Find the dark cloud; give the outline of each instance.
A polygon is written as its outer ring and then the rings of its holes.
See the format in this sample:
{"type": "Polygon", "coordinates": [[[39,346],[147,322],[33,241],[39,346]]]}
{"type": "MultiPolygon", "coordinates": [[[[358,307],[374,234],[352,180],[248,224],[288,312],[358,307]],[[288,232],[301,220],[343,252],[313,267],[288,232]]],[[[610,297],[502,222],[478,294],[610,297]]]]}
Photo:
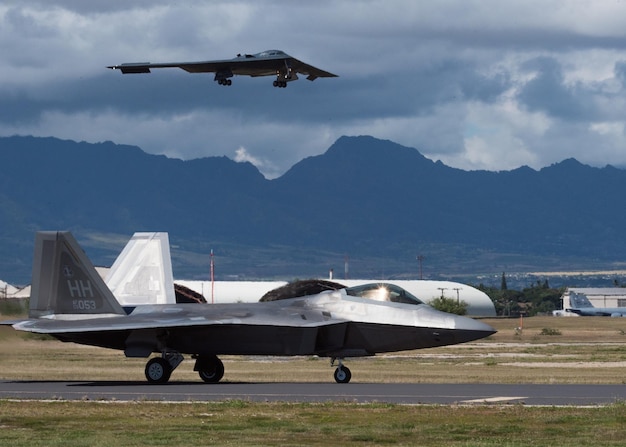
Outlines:
{"type": "Polygon", "coordinates": [[[614,70],[616,78],[621,82],[622,89],[626,90],[626,61],[620,61],[615,64],[615,66],[614,70]]]}
{"type": "Polygon", "coordinates": [[[593,104],[590,100],[588,93],[578,85],[566,86],[561,65],[554,57],[540,57],[529,61],[522,67],[528,70],[536,71],[536,76],[521,89],[517,96],[521,104],[533,111],[542,111],[553,117],[568,120],[582,120],[589,119],[594,115],[593,104]]]}
{"type": "MultiPolygon", "coordinates": [[[[302,79],[289,85],[287,89],[276,89],[271,86],[272,78],[233,78],[233,86],[223,87],[214,82],[212,74],[190,74],[178,69],[158,71],[148,75],[123,75],[118,72],[110,72],[78,82],[68,80],[54,86],[56,107],[67,112],[108,107],[125,114],[168,115],[196,109],[223,111],[237,111],[240,115],[281,122],[308,122],[347,121],[426,114],[438,105],[465,100],[492,102],[510,86],[509,78],[503,74],[492,77],[481,75],[476,68],[451,60],[436,66],[412,72],[400,72],[392,76],[364,76],[354,79],[342,76],[336,79],[319,79],[313,82],[302,79]]],[[[24,108],[31,109],[33,104],[27,104],[24,108]]]]}
{"type": "Polygon", "coordinates": [[[521,2],[477,1],[425,2],[399,1],[394,8],[382,1],[297,3],[279,0],[260,3],[245,1],[178,2],[152,1],[9,0],[0,6],[0,46],[3,62],[0,66],[0,134],[29,133],[92,141],[107,140],[140,145],[144,150],[185,158],[238,153],[264,164],[266,171],[279,172],[306,156],[322,152],[341,134],[370,134],[416,148],[458,167],[494,169],[513,168],[517,162],[538,168],[570,156],[590,161],[588,146],[594,146],[597,162],[626,163],[626,156],[611,149],[626,144],[623,117],[626,113],[626,63],[623,56],[626,32],[620,21],[626,11],[624,5],[603,3],[521,2]],[[220,59],[272,48],[279,48],[307,62],[340,75],[335,79],[301,80],[282,90],[271,87],[272,78],[235,77],[230,88],[218,86],[210,74],[190,74],[178,69],[155,70],[151,75],[125,75],[105,69],[106,65],[135,61],[170,61],[220,59]]]}
{"type": "Polygon", "coordinates": [[[35,9],[46,9],[52,7],[60,8],[81,14],[95,14],[111,12],[125,11],[133,9],[138,9],[155,7],[172,3],[165,0],[68,0],[31,0],[27,2],[11,0],[8,0],[8,3],[24,4],[27,3],[35,9]]]}

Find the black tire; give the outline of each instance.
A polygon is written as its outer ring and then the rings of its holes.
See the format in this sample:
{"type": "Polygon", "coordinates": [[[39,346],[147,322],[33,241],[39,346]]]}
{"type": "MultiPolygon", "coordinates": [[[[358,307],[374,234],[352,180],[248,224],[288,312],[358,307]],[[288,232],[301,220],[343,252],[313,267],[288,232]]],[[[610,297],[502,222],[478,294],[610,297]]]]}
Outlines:
{"type": "Polygon", "coordinates": [[[222,361],[218,357],[214,357],[209,359],[202,359],[199,366],[197,370],[200,377],[205,383],[216,383],[220,381],[223,377],[224,373],[224,366],[222,361]]]}
{"type": "Polygon", "coordinates": [[[345,366],[341,366],[337,368],[336,369],[334,373],[334,377],[337,383],[349,383],[351,379],[351,373],[350,369],[345,366]]]}
{"type": "Polygon", "coordinates": [[[168,382],[172,372],[172,369],[168,361],[163,358],[159,357],[155,357],[148,361],[146,365],[145,371],[145,375],[148,382],[152,384],[163,384],[168,382]]]}

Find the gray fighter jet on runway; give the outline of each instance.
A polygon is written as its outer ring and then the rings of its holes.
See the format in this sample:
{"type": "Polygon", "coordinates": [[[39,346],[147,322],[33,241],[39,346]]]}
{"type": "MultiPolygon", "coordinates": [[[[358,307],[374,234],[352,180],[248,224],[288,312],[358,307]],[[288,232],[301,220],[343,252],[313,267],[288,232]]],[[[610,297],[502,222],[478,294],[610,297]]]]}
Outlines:
{"type": "Polygon", "coordinates": [[[311,295],[250,304],[146,304],[124,309],[97,272],[70,232],[40,232],[36,234],[29,319],[2,323],[10,324],[17,330],[51,335],[59,340],[122,350],[127,357],[149,357],[154,353],[161,354],[147,361],[145,376],[150,383],[165,383],[187,353],[196,359],[194,368],[205,382],[218,382],[224,374],[224,367],[217,355],[264,355],[279,356],[316,355],[332,359],[331,366],[338,361],[334,376],[338,383],[348,383],[352,373],[343,363],[343,358],[375,355],[379,353],[449,345],[483,338],[496,332],[491,326],[469,318],[440,312],[425,304],[401,288],[388,284],[370,284],[311,295]]]}
{"type": "Polygon", "coordinates": [[[193,62],[151,63],[147,62],[135,63],[124,63],[119,65],[107,66],[111,69],[119,70],[124,74],[150,73],[151,68],[180,68],[191,73],[215,73],[214,80],[221,85],[228,86],[232,84],[231,78],[235,75],[246,75],[254,77],[261,76],[277,76],[273,83],[274,87],[286,87],[287,83],[298,79],[297,73],[307,75],[307,79],[312,81],[319,77],[338,77],[336,75],[309,65],[279,50],[268,50],[260,53],[240,55],[232,59],[193,62]]]}

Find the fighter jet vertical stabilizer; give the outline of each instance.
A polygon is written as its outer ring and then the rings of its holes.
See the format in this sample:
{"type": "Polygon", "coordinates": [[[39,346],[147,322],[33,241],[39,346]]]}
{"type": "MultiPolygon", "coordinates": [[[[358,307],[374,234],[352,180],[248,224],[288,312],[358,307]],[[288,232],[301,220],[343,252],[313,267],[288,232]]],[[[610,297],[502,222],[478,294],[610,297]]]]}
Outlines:
{"type": "Polygon", "coordinates": [[[171,304],[176,303],[168,234],[164,232],[139,232],[134,234],[112,266],[105,280],[106,284],[111,290],[119,303],[123,306],[133,306],[147,304],[171,304]]]}
{"type": "Polygon", "coordinates": [[[84,318],[88,316],[117,315],[125,315],[124,311],[91,263],[70,232],[38,232],[36,236],[33,264],[33,274],[30,301],[29,318],[67,318],[71,315],[79,315],[84,318]]]}

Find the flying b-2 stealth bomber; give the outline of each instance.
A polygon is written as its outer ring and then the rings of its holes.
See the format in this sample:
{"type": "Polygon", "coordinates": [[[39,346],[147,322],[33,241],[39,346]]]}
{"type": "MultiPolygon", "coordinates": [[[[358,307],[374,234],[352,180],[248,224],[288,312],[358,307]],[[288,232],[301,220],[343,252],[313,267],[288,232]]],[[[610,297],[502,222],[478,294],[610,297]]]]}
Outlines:
{"type": "Polygon", "coordinates": [[[240,54],[231,59],[190,62],[177,62],[155,63],[144,62],[120,64],[106,67],[115,70],[119,70],[124,74],[131,74],[150,73],[153,68],[180,68],[190,73],[215,73],[214,79],[219,85],[229,86],[233,83],[231,79],[234,75],[245,75],[253,77],[266,76],[276,76],[276,80],[272,83],[274,87],[286,87],[287,83],[298,79],[298,73],[306,75],[308,80],[312,81],[320,77],[336,77],[338,76],[303,62],[291,56],[280,50],[269,50],[254,54],[240,54]]]}

